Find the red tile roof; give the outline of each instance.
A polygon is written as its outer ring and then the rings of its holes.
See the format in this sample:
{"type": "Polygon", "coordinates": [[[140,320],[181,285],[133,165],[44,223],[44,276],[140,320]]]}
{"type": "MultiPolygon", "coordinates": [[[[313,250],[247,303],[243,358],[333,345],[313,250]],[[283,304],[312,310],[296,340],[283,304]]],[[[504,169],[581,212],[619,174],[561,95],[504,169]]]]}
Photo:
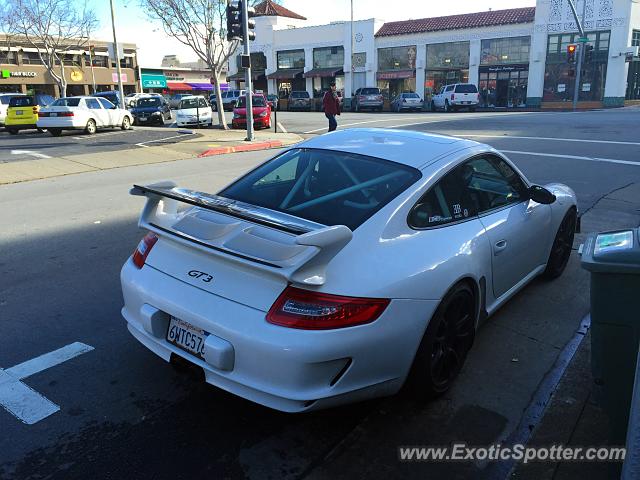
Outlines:
{"type": "Polygon", "coordinates": [[[253,7],[255,8],[256,16],[278,16],[291,18],[303,20],[307,20],[307,18],[289,10],[281,5],[277,4],[271,0],[266,0],[253,7]]]}
{"type": "Polygon", "coordinates": [[[500,10],[429,18],[384,23],[375,35],[376,37],[409,34],[436,31],[462,29],[534,22],[535,14],[535,7],[520,8],[500,10]]]}

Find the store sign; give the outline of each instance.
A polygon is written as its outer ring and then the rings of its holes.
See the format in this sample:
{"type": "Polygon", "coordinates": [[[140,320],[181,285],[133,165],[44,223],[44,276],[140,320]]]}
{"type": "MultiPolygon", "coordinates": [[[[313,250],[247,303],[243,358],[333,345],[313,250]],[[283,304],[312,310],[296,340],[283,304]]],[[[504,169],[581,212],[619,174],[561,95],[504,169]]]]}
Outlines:
{"type": "Polygon", "coordinates": [[[154,74],[142,74],[142,88],[167,88],[166,78],[164,75],[154,74]]]}
{"type": "Polygon", "coordinates": [[[71,81],[80,82],[84,79],[83,72],[80,70],[72,70],[70,74],[71,81]]]}
{"type": "Polygon", "coordinates": [[[377,72],[377,80],[383,80],[402,79],[415,77],[415,70],[401,70],[399,71],[377,72]]]}
{"type": "Polygon", "coordinates": [[[529,65],[493,65],[495,66],[481,67],[480,72],[514,72],[525,71],[529,70],[529,65]]]}
{"type": "Polygon", "coordinates": [[[16,71],[2,70],[2,78],[20,77],[25,78],[34,78],[38,75],[37,74],[36,72],[24,71],[16,71]]]}

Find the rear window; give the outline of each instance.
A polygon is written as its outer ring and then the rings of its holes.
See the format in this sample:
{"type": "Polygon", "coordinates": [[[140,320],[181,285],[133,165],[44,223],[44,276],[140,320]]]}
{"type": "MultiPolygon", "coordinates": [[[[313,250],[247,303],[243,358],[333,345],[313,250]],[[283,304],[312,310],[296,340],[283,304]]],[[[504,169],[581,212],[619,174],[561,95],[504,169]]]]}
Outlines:
{"type": "Polygon", "coordinates": [[[378,88],[362,88],[361,92],[359,92],[363,95],[379,95],[380,93],[380,89],[378,88]]]}
{"type": "Polygon", "coordinates": [[[78,106],[80,102],[80,98],[60,98],[51,104],[50,106],[72,107],[76,107],[78,106]]]}
{"type": "MultiPolygon", "coordinates": [[[[266,106],[266,102],[264,97],[262,96],[253,96],[252,99],[252,106],[255,107],[262,107],[266,106]]],[[[237,104],[238,107],[245,107],[246,105],[246,96],[244,96],[239,98],[239,100],[237,104]]]]}
{"type": "Polygon", "coordinates": [[[310,98],[309,93],[305,91],[295,91],[291,93],[291,97],[294,98],[310,98]]]}
{"type": "Polygon", "coordinates": [[[55,98],[49,95],[42,94],[40,95],[36,95],[36,100],[37,104],[41,106],[45,106],[49,105],[54,102],[55,98]]]}
{"type": "Polygon", "coordinates": [[[0,96],[0,102],[1,104],[8,105],[13,97],[9,95],[2,95],[4,96],[0,96]]]}
{"type": "Polygon", "coordinates": [[[10,107],[25,107],[34,106],[34,101],[33,97],[28,97],[24,96],[26,97],[11,97],[9,104],[10,107]]]}
{"type": "Polygon", "coordinates": [[[401,95],[403,96],[401,97],[406,98],[420,98],[418,94],[414,93],[405,93],[401,95]]]}
{"type": "Polygon", "coordinates": [[[345,225],[354,230],[421,177],[417,169],[393,162],[356,154],[328,150],[306,149],[292,149],[254,170],[218,194],[223,197],[282,212],[325,225],[345,225]]]}
{"type": "Polygon", "coordinates": [[[478,91],[475,85],[471,84],[461,84],[456,86],[455,93],[478,93],[478,91]]]}

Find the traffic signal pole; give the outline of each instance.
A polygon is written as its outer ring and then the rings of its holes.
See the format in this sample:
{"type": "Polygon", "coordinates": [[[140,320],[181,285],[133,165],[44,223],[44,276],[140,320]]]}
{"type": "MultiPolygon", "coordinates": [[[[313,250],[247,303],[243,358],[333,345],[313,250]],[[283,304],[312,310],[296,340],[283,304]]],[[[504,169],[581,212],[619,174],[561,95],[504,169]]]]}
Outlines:
{"type": "Polygon", "coordinates": [[[242,22],[244,42],[244,55],[246,55],[249,60],[249,64],[245,71],[246,101],[246,118],[247,136],[246,141],[253,141],[254,139],[253,117],[252,104],[252,88],[251,67],[250,58],[249,35],[249,23],[248,0],[240,0],[242,11],[242,22]]]}
{"type": "Polygon", "coordinates": [[[582,21],[578,17],[575,5],[573,0],[568,0],[569,5],[575,20],[580,35],[577,61],[576,68],[575,84],[574,89],[573,108],[574,112],[577,108],[579,93],[582,67],[586,42],[585,41],[585,34],[582,22],[584,21],[586,9],[586,0],[583,2],[582,21]]]}

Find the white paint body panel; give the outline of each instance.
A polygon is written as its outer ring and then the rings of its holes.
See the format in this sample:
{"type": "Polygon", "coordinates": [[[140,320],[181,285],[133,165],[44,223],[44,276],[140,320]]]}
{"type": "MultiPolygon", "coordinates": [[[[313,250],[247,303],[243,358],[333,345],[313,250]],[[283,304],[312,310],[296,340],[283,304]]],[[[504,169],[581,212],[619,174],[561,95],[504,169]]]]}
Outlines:
{"type": "MultiPolygon", "coordinates": [[[[134,337],[167,361],[173,352],[204,368],[209,383],[259,403],[285,411],[309,410],[396,392],[403,384],[430,318],[449,289],[462,278],[472,281],[481,297],[479,303],[490,314],[544,269],[555,234],[566,212],[576,205],[575,194],[567,187],[556,183],[548,186],[559,199],[549,206],[527,201],[441,227],[419,230],[408,227],[407,216],[414,205],[441,177],[466,160],[484,152],[506,158],[490,147],[473,141],[406,131],[375,129],[349,129],[316,137],[293,147],[328,149],[372,156],[413,166],[421,171],[422,177],[352,232],[352,239],[326,264],[326,282],[317,286],[296,284],[303,288],[338,295],[393,299],[380,318],[369,324],[335,330],[311,331],[286,328],[266,323],[265,314],[287,284],[286,277],[274,275],[272,270],[250,260],[226,257],[224,252],[207,253],[162,235],[139,271],[129,259],[120,273],[125,303],[122,312],[134,337]],[[145,304],[193,324],[232,344],[235,355],[234,369],[223,371],[174,347],[163,338],[167,331],[144,322],[145,304]],[[214,276],[211,285],[205,286],[186,274],[193,268],[214,276]],[[504,235],[510,244],[495,260],[493,245],[504,235]],[[348,360],[353,361],[336,384],[330,384],[348,360]]],[[[514,166],[528,186],[525,176],[514,166]]]]}

